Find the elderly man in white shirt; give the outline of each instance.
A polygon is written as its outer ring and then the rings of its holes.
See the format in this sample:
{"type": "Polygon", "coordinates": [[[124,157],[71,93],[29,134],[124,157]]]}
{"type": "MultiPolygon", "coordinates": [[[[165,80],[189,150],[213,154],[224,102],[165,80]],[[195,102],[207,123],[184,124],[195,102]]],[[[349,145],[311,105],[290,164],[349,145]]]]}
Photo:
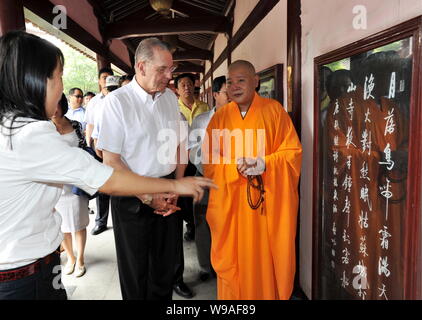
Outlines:
{"type": "MultiPolygon", "coordinates": [[[[96,118],[97,105],[101,103],[107,94],[106,81],[107,77],[113,75],[113,71],[109,68],[106,67],[101,69],[98,74],[98,82],[101,89],[100,93],[90,100],[87,106],[84,120],[86,123],[86,140],[88,146],[95,147],[93,142],[92,133],[94,129],[95,118],[96,118]]],[[[104,194],[100,194],[96,199],[97,213],[95,221],[95,227],[91,231],[91,235],[97,235],[107,230],[107,225],[109,213],[110,199],[108,195],[104,194]]]]}
{"type": "MultiPolygon", "coordinates": [[[[179,151],[187,149],[180,141],[179,127],[180,117],[176,95],[171,90],[166,88],[174,69],[172,56],[167,45],[156,38],[149,38],[142,41],[138,46],[135,57],[135,77],[129,84],[114,91],[105,98],[102,119],[98,137],[97,149],[102,150],[104,162],[112,167],[135,172],[143,176],[172,178],[183,177],[188,155],[181,161],[179,151]]],[[[172,300],[172,286],[176,260],[176,250],[178,246],[177,234],[182,222],[174,206],[177,202],[176,195],[166,194],[155,194],[136,197],[112,197],[111,203],[121,290],[123,299],[172,300]]]]}
{"type": "Polygon", "coordinates": [[[79,121],[77,122],[81,123],[82,129],[84,132],[86,127],[86,123],[84,122],[85,114],[85,110],[82,106],[84,96],[83,95],[83,91],[79,88],[73,88],[69,90],[69,107],[68,112],[64,115],[70,120],[79,121]]]}

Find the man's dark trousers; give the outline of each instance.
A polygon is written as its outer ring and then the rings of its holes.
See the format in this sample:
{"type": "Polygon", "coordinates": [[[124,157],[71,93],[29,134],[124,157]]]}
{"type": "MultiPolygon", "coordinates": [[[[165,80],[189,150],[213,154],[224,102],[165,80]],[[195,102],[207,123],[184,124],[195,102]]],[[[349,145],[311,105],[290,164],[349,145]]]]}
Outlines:
{"type": "Polygon", "coordinates": [[[154,213],[152,208],[142,203],[138,198],[128,197],[111,197],[111,203],[113,224],[116,246],[118,269],[122,296],[124,300],[172,300],[172,290],[177,251],[177,233],[181,226],[182,219],[175,213],[166,217],[154,213]]]}

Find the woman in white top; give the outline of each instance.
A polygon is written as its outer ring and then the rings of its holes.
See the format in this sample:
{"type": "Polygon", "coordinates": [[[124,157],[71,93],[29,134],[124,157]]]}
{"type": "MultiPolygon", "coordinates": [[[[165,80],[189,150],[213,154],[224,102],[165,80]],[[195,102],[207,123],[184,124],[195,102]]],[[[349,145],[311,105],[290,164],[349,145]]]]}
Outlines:
{"type": "MultiPolygon", "coordinates": [[[[70,146],[58,133],[53,123],[49,121],[55,112],[62,95],[63,88],[62,77],[64,61],[61,51],[49,42],[21,31],[14,31],[6,34],[0,38],[0,300],[9,299],[66,299],[66,294],[61,283],[61,271],[59,255],[57,249],[64,238],[60,230],[61,218],[54,208],[61,195],[63,184],[72,184],[91,194],[99,191],[113,195],[132,196],[147,193],[159,193],[166,192],[193,196],[196,201],[202,198],[204,187],[215,187],[210,180],[192,177],[176,180],[141,177],[131,172],[115,170],[100,163],[82,149],[70,146]]],[[[168,203],[164,210],[176,210],[174,206],[168,203]]]]}
{"type": "MultiPolygon", "coordinates": [[[[86,228],[89,224],[88,197],[81,195],[77,195],[72,192],[72,185],[64,185],[61,197],[57,203],[55,208],[62,218],[61,230],[65,236],[62,244],[67,256],[67,262],[63,272],[68,275],[73,273],[76,268],[75,276],[80,277],[84,275],[86,271],[84,263],[84,254],[86,242],[86,228]],[[74,235],[77,253],[77,257],[74,256],[73,247],[72,234],[74,235]]],[[[82,126],[79,122],[69,120],[65,115],[68,110],[68,104],[64,93],[55,113],[51,119],[55,125],[57,130],[65,141],[72,147],[86,147],[85,141],[82,132],[82,126]]]]}

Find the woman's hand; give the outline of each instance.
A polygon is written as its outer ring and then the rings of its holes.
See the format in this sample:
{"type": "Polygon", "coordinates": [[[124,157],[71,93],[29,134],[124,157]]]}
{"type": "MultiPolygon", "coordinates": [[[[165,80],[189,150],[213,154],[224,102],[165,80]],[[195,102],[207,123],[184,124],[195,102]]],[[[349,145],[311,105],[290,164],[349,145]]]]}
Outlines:
{"type": "Polygon", "coordinates": [[[212,180],[202,177],[184,177],[184,178],[173,180],[174,184],[174,193],[184,196],[192,196],[195,203],[201,200],[204,194],[204,188],[212,188],[217,189],[218,187],[214,184],[212,180]]]}

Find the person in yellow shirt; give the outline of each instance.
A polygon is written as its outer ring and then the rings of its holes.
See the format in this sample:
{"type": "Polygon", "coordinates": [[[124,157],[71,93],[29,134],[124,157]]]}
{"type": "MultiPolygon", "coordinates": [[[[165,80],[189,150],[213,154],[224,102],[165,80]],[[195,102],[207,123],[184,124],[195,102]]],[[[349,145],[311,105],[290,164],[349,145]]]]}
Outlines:
{"type": "Polygon", "coordinates": [[[179,96],[179,105],[180,111],[183,115],[190,126],[194,118],[200,114],[210,110],[209,106],[205,103],[195,98],[194,92],[195,88],[194,86],[195,80],[194,75],[190,73],[185,73],[178,76],[175,80],[175,84],[176,90],[179,96]]]}

